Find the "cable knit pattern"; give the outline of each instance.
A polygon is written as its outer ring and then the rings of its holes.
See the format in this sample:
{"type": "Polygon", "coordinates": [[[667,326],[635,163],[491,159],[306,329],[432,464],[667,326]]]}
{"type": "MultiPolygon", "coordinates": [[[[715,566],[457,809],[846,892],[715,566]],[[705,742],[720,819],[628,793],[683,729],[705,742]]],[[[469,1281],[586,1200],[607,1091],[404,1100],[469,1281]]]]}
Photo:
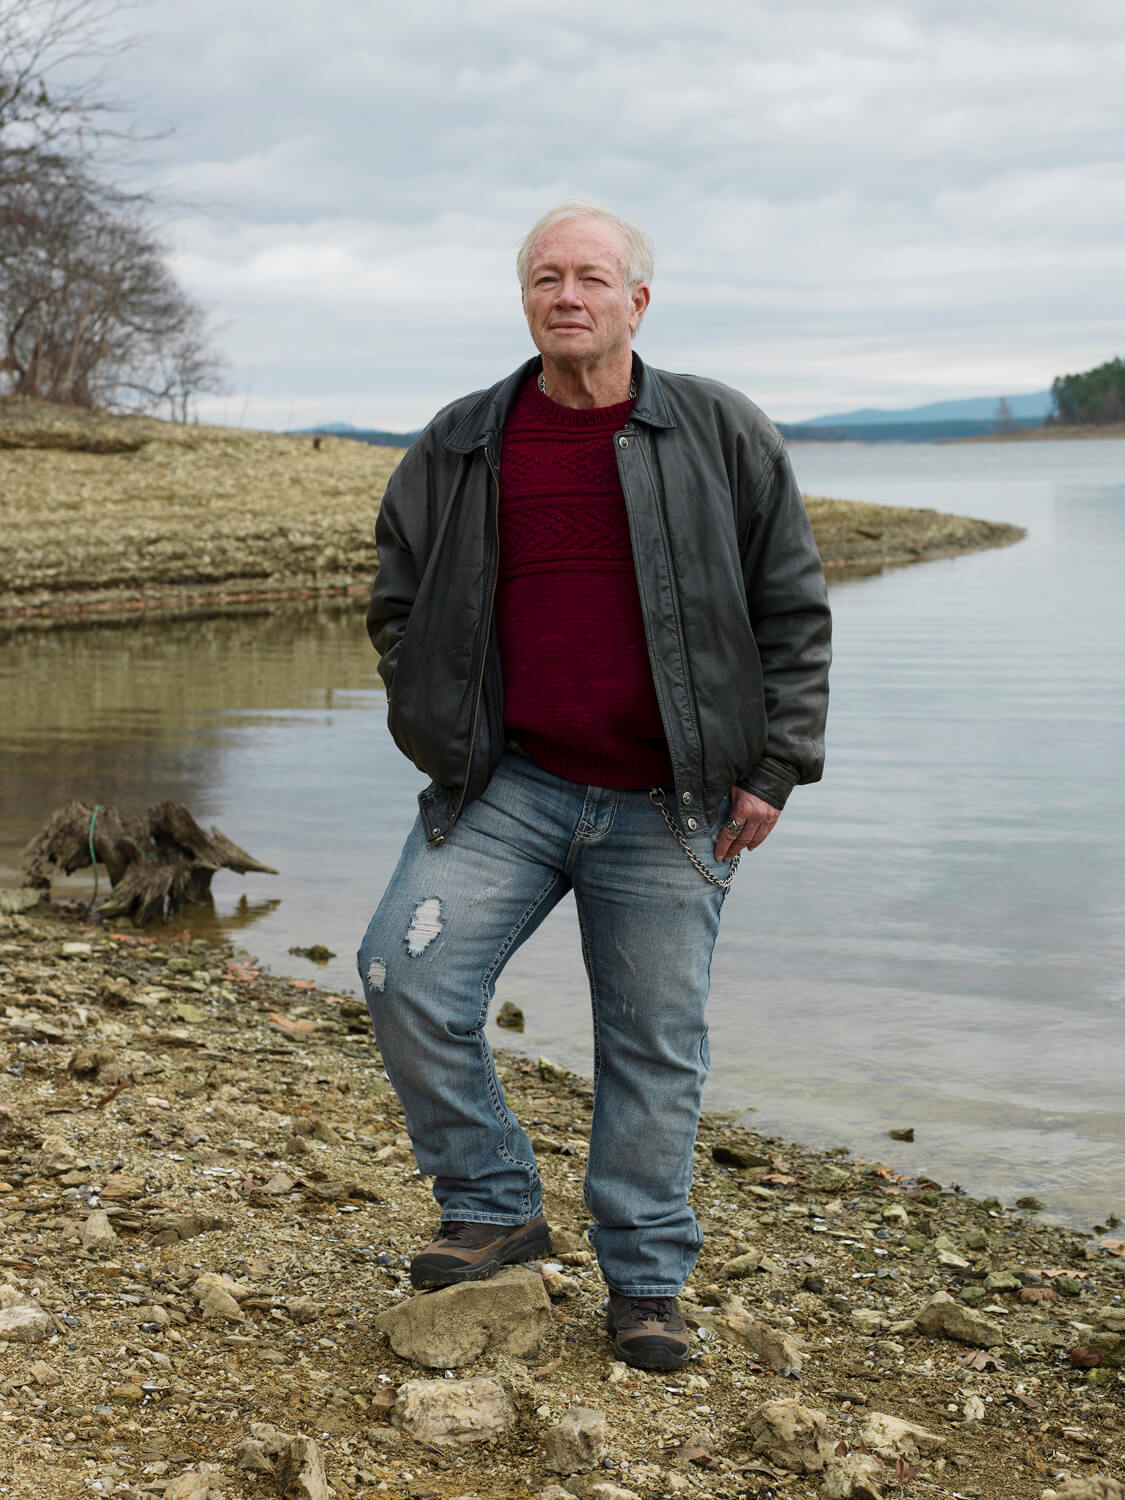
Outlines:
{"type": "Polygon", "coordinates": [[[496,614],[504,675],[507,730],[542,767],[564,779],[608,787],[631,788],[672,783],[672,773],[650,669],[625,506],[615,463],[613,434],[627,423],[634,402],[590,410],[564,408],[543,395],[532,380],[524,387],[504,429],[500,470],[500,562],[496,614]]]}

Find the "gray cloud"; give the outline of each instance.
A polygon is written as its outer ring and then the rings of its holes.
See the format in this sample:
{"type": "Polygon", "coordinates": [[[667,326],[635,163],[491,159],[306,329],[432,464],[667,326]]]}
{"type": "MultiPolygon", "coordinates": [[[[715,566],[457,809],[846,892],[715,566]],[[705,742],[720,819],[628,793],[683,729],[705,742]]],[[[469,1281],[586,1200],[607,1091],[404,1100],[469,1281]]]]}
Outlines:
{"type": "Polygon", "coordinates": [[[178,127],[150,158],[171,202],[189,204],[169,225],[181,276],[225,324],[238,394],[212,410],[280,425],[287,414],[414,426],[451,395],[498,375],[527,351],[512,267],[515,242],[538,213],[562,196],[591,196],[644,223],[658,244],[654,301],[639,346],[659,364],[704,370],[745,388],[777,416],[1045,385],[1055,373],[1121,353],[1125,248],[1125,21],[1118,3],[960,3],[789,3],[571,3],[563,16],[524,0],[485,0],[459,12],[429,0],[393,7],[329,0],[314,8],[283,3],[152,0],[143,13],[149,39],[123,61],[117,83],[151,121],[178,127]]]}

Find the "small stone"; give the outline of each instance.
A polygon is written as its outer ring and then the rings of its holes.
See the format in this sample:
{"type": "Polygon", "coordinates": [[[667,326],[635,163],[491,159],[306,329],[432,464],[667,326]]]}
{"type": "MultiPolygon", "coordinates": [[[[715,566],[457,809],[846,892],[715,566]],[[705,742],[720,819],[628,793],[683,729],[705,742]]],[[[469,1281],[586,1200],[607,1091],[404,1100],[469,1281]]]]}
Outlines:
{"type": "Polygon", "coordinates": [[[591,1485],[586,1492],[586,1500],[642,1500],[637,1492],[627,1488],[622,1487],[611,1481],[601,1481],[591,1485]]]}
{"type": "Polygon", "coordinates": [[[109,1400],[124,1404],[140,1404],[144,1399],[144,1391],[140,1386],[134,1383],[129,1382],[109,1388],[109,1400]]]}
{"type": "Polygon", "coordinates": [[[217,1492],[216,1487],[212,1485],[212,1475],[193,1471],[188,1471],[168,1483],[163,1492],[163,1500],[202,1500],[208,1496],[215,1496],[217,1492]]]}
{"type": "Polygon", "coordinates": [[[852,1180],[851,1173],[844,1169],[824,1162],[813,1174],[810,1180],[812,1185],[816,1190],[833,1193],[841,1190],[850,1184],[852,1180]]]}
{"type": "Polygon", "coordinates": [[[199,1300],[210,1288],[219,1290],[238,1302],[252,1295],[252,1288],[221,1273],[205,1272],[195,1279],[191,1287],[191,1294],[199,1300]]]}
{"type": "Polygon", "coordinates": [[[1053,1279],[1053,1286],[1060,1296],[1071,1298],[1076,1298],[1080,1296],[1083,1290],[1082,1285],[1077,1279],[1065,1276],[1060,1276],[1053,1279]]]}
{"type": "Polygon", "coordinates": [[[303,1296],[286,1300],[286,1309],[292,1319],[299,1324],[308,1324],[316,1321],[324,1315],[324,1305],[309,1297],[303,1296]]]}
{"type": "Polygon", "coordinates": [[[933,1336],[941,1336],[986,1349],[1004,1342],[1004,1336],[1000,1328],[982,1314],[954,1300],[948,1293],[940,1292],[932,1297],[915,1316],[916,1325],[922,1331],[933,1336]]]}
{"type": "Polygon", "coordinates": [[[101,1197],[107,1201],[113,1202],[130,1201],[144,1196],[146,1191],[145,1179],[138,1175],[127,1173],[115,1173],[109,1177],[101,1191],[101,1197]]]}
{"type": "Polygon", "coordinates": [[[104,1210],[95,1210],[87,1219],[80,1230],[80,1237],[83,1247],[89,1251],[107,1251],[115,1248],[118,1238],[107,1215],[104,1210]]]}
{"type": "Polygon", "coordinates": [[[913,1127],[904,1127],[900,1128],[893,1128],[888,1130],[888,1136],[892,1139],[902,1142],[913,1142],[915,1138],[915,1132],[913,1127]]]}
{"type": "Polygon", "coordinates": [[[758,1270],[763,1258],[763,1253],[759,1251],[748,1251],[726,1262],[721,1268],[720,1274],[727,1279],[740,1279],[758,1270]]]}
{"type": "Polygon", "coordinates": [[[408,1381],[401,1386],[392,1413],[392,1423],[419,1442],[436,1445],[461,1444],[489,1438],[511,1426],[515,1420],[515,1411],[508,1393],[500,1381],[492,1377],[475,1377],[463,1380],[408,1381]]]}
{"type": "Polygon", "coordinates": [[[161,1304],[144,1304],[139,1307],[137,1311],[138,1320],[143,1323],[156,1325],[160,1329],[167,1328],[172,1321],[169,1312],[161,1304]]]}
{"type": "Polygon", "coordinates": [[[564,1274],[560,1265],[553,1263],[547,1263],[540,1266],[539,1272],[549,1297],[554,1301],[580,1294],[581,1288],[577,1280],[564,1274]]]}
{"type": "Polygon", "coordinates": [[[1052,1489],[1043,1491],[1042,1500],[1125,1500],[1125,1484],[1108,1476],[1093,1475],[1067,1479],[1058,1490],[1052,1489]]]}
{"type": "Polygon", "coordinates": [[[938,1253],[938,1261],[940,1265],[949,1269],[966,1270],[970,1268],[970,1262],[957,1252],[943,1249],[938,1253]]]}
{"type": "Polygon", "coordinates": [[[716,1164],[728,1166],[742,1170],[754,1168],[769,1168],[772,1164],[768,1158],[746,1148],[725,1144],[717,1144],[712,1147],[711,1155],[716,1164]]]}
{"type": "Polygon", "coordinates": [[[978,1395],[974,1394],[967,1397],[962,1408],[963,1420],[970,1425],[976,1425],[983,1421],[986,1415],[986,1406],[984,1400],[978,1395]]]}
{"type": "Polygon", "coordinates": [[[937,1453],[944,1447],[944,1438],[917,1424],[880,1412],[870,1412],[862,1430],[862,1440],[865,1446],[881,1458],[914,1460],[921,1454],[937,1453]]]}
{"type": "Polygon", "coordinates": [[[981,1251],[988,1248],[989,1242],[987,1234],[981,1228],[974,1228],[967,1231],[964,1237],[964,1243],[967,1248],[973,1251],[981,1251]]]}
{"type": "Polygon", "coordinates": [[[260,1447],[267,1457],[275,1458],[286,1452],[294,1436],[268,1423],[251,1423],[250,1436],[260,1447]]]}
{"type": "Polygon", "coordinates": [[[764,1403],[752,1412],[746,1424],[746,1431],[752,1453],[795,1473],[820,1473],[833,1453],[832,1446],[827,1437],[828,1417],[821,1411],[805,1407],[791,1399],[764,1403]]]}
{"type": "Polygon", "coordinates": [[[589,1408],[575,1407],[565,1412],[558,1423],[546,1433],[543,1442],[545,1466],[553,1472],[564,1474],[584,1473],[594,1469],[600,1462],[605,1450],[606,1436],[606,1418],[604,1413],[589,1408]]]}
{"type": "Polygon", "coordinates": [[[1100,1309],[1097,1314],[1097,1321],[1103,1329],[1113,1332],[1125,1333],[1125,1307],[1106,1306],[1100,1309]]]}
{"type": "Polygon", "coordinates": [[[279,1459],[277,1481],[284,1500],[332,1500],[332,1492],[328,1487],[321,1450],[316,1440],[299,1435],[293,1438],[279,1459]]]}
{"type": "Polygon", "coordinates": [[[62,1378],[58,1371],[44,1361],[36,1360],[30,1365],[30,1373],[35,1383],[41,1386],[59,1384],[62,1378]]]}
{"type": "Polygon", "coordinates": [[[28,1299],[0,1309],[0,1339],[28,1343],[40,1342],[50,1337],[55,1332],[53,1319],[39,1306],[28,1299]]]}
{"type": "Polygon", "coordinates": [[[885,1472],[878,1459],[871,1455],[851,1454],[844,1457],[832,1456],[827,1462],[821,1488],[821,1494],[825,1500],[883,1500],[883,1493],[879,1486],[880,1480],[885,1477],[885,1472]]]}
{"type": "Polygon", "coordinates": [[[1019,1276],[1011,1271],[1002,1270],[992,1272],[986,1276],[983,1285],[984,1289],[988,1292],[1019,1292],[1023,1286],[1023,1282],[1019,1276]]]}
{"type": "Polygon", "coordinates": [[[197,1297],[204,1319],[211,1320],[243,1321],[245,1317],[236,1301],[219,1286],[209,1286],[197,1297]]]}
{"type": "Polygon", "coordinates": [[[523,1031],[525,1027],[525,1019],[524,1012],[510,1000],[505,1000],[496,1013],[496,1024],[503,1028],[519,1032],[523,1031]]]}
{"type": "Polygon", "coordinates": [[[727,1342],[748,1349],[755,1357],[775,1370],[798,1374],[802,1370],[803,1357],[799,1348],[792,1338],[751,1314],[741,1296],[731,1295],[721,1298],[718,1312],[704,1312],[690,1306],[684,1308],[685,1319],[695,1328],[707,1330],[727,1342]]]}
{"type": "Polygon", "coordinates": [[[988,1300],[991,1294],[980,1284],[970,1283],[962,1287],[958,1294],[959,1300],[969,1306],[975,1306],[988,1300]]]}
{"type": "Polygon", "coordinates": [[[296,1181],[286,1173],[279,1172],[272,1175],[257,1191],[270,1196],[283,1196],[293,1191],[296,1181]]]}
{"type": "Polygon", "coordinates": [[[343,1146],[344,1138],[329,1121],[319,1119],[314,1123],[310,1133],[312,1138],[331,1146],[343,1146]]]}
{"type": "Polygon", "coordinates": [[[260,1442],[252,1438],[245,1438],[236,1448],[238,1467],[246,1472],[273,1474],[275,1465],[266,1455],[260,1442]]]}
{"type": "Polygon", "coordinates": [[[850,1314],[850,1323],[865,1336],[870,1337],[883,1330],[887,1325],[887,1321],[883,1314],[876,1309],[854,1308],[850,1314]]]}

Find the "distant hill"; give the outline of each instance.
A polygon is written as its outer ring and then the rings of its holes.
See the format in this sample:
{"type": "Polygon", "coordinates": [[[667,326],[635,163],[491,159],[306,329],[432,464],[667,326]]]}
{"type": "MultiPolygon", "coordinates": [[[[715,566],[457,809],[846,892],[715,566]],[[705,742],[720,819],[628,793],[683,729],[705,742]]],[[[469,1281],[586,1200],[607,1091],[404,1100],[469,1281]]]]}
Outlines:
{"type": "Polygon", "coordinates": [[[1001,400],[1006,402],[1012,417],[1023,422],[1041,422],[1052,410],[1053,400],[1051,390],[1028,394],[980,397],[935,402],[908,409],[889,409],[869,408],[815,417],[793,425],[803,427],[826,425],[835,427],[925,423],[957,421],[994,422],[997,408],[1001,400]]]}
{"type": "Polygon", "coordinates": [[[374,429],[360,429],[346,423],[327,423],[314,427],[291,431],[288,435],[332,436],[360,442],[374,446],[407,449],[420,434],[422,428],[406,434],[374,429]]]}

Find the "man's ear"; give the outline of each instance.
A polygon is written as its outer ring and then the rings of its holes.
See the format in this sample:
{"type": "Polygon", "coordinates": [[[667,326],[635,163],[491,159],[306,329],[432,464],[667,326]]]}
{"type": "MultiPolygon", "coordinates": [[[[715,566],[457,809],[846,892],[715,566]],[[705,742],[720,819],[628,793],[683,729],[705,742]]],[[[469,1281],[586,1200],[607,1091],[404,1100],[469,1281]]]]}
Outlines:
{"type": "Polygon", "coordinates": [[[631,331],[635,333],[651,300],[651,294],[649,286],[643,282],[637,284],[632,293],[632,305],[629,323],[631,331]]]}

